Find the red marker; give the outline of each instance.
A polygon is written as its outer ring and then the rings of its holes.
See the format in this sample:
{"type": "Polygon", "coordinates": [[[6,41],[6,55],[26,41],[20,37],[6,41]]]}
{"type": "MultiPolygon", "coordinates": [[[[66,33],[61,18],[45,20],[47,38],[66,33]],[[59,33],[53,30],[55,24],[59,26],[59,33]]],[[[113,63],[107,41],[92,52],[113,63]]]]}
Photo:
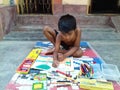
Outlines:
{"type": "Polygon", "coordinates": [[[71,77],[71,75],[70,75],[58,70],[56,70],[56,72],[66,76],[69,77],[71,77]]]}

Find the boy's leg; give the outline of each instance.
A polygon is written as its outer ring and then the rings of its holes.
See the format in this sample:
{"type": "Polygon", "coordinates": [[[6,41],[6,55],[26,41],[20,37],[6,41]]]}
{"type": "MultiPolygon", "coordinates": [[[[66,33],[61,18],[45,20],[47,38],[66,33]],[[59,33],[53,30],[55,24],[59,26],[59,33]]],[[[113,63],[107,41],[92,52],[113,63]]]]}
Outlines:
{"type": "Polygon", "coordinates": [[[50,27],[49,26],[45,26],[43,30],[43,33],[50,42],[51,40],[51,42],[55,47],[55,42],[56,34],[55,30],[54,30],[50,27]]]}
{"type": "Polygon", "coordinates": [[[83,52],[81,48],[79,48],[73,55],[73,57],[81,57],[83,54],[83,52]]]}
{"type": "MultiPolygon", "coordinates": [[[[49,26],[45,26],[43,30],[43,33],[50,42],[55,46],[55,42],[56,34],[55,30],[54,30],[50,27],[49,26]]],[[[54,52],[54,48],[53,48],[49,50],[48,51],[46,54],[52,54],[54,52]]]]}

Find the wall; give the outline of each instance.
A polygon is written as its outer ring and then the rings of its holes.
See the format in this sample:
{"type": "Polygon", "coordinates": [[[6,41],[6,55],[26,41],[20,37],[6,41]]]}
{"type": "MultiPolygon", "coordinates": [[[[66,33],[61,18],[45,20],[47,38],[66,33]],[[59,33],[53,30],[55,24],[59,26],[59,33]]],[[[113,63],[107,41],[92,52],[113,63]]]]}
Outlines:
{"type": "Polygon", "coordinates": [[[79,5],[87,5],[88,1],[89,0],[62,0],[62,3],[65,4],[66,4],[79,5]]]}
{"type": "Polygon", "coordinates": [[[11,0],[4,0],[2,1],[4,5],[9,5],[10,4],[9,1],[11,0]]]}
{"type": "Polygon", "coordinates": [[[10,7],[12,6],[8,7],[10,6],[4,6],[0,7],[0,39],[2,39],[2,38],[5,34],[9,33],[11,29],[14,24],[16,12],[16,8],[14,6],[10,7]]]}
{"type": "Polygon", "coordinates": [[[2,2],[4,1],[0,0],[0,4],[4,3],[2,2]]]}
{"type": "Polygon", "coordinates": [[[0,40],[2,40],[4,34],[3,29],[2,23],[1,14],[0,15],[0,40]]]}
{"type": "MultiPolygon", "coordinates": [[[[88,0],[62,0],[62,4],[72,4],[72,5],[87,5],[88,2],[88,0]]],[[[0,0],[0,4],[9,4],[9,2],[10,0],[0,0]]],[[[15,4],[17,0],[14,0],[15,4]]],[[[58,1],[60,1],[58,0],[58,1]]],[[[57,1],[57,0],[56,0],[57,1]]]]}
{"type": "Polygon", "coordinates": [[[9,5],[10,5],[10,1],[16,2],[16,0],[0,0],[0,4],[9,5]]]}

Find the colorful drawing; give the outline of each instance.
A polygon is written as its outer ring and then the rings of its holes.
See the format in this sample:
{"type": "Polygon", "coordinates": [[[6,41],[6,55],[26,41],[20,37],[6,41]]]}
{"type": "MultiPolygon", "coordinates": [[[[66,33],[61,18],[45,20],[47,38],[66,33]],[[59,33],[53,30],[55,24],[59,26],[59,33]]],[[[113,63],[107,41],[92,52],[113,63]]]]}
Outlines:
{"type": "Polygon", "coordinates": [[[34,80],[45,81],[47,80],[47,74],[45,73],[42,73],[34,75],[34,80]]]}
{"type": "MultiPolygon", "coordinates": [[[[43,70],[49,70],[54,69],[52,66],[53,61],[53,57],[47,56],[38,56],[38,57],[35,62],[32,66],[31,68],[43,70]]],[[[74,70],[72,57],[68,57],[70,58],[66,58],[63,62],[60,62],[60,64],[57,69],[61,69],[66,71],[70,71],[74,70]]]]}

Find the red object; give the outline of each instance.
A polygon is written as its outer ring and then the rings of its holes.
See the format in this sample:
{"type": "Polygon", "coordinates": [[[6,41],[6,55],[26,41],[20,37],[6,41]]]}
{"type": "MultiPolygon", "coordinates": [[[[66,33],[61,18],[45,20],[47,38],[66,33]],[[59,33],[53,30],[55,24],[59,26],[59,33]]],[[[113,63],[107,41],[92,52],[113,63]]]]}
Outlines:
{"type": "Polygon", "coordinates": [[[56,72],[66,76],[68,77],[72,77],[70,75],[58,70],[56,70],[56,72]]]}
{"type": "Polygon", "coordinates": [[[21,65],[20,63],[20,65],[17,69],[16,71],[20,73],[25,73],[26,75],[29,71],[31,66],[34,61],[33,59],[25,59],[22,63],[21,65]]]}
{"type": "Polygon", "coordinates": [[[83,52],[83,56],[87,56],[91,57],[91,58],[99,56],[91,49],[87,49],[83,52]]]}

